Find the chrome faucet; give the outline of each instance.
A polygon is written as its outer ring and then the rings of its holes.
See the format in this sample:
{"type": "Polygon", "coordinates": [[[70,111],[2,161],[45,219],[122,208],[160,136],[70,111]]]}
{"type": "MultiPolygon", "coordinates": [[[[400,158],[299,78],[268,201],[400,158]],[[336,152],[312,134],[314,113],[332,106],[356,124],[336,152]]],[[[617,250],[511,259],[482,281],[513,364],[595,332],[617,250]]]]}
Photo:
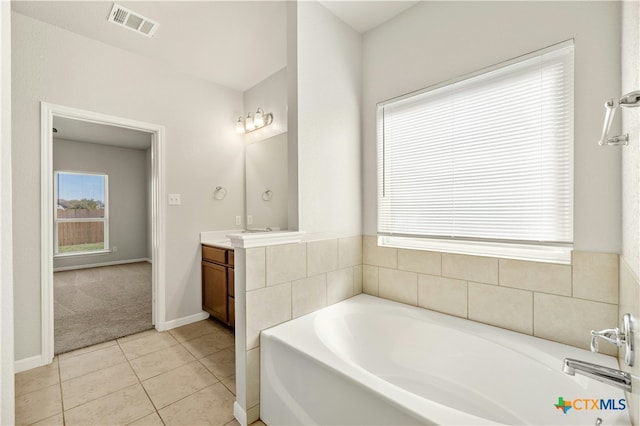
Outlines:
{"type": "Polygon", "coordinates": [[[580,360],[569,358],[564,358],[563,371],[564,373],[572,376],[576,374],[580,374],[624,390],[630,392],[632,391],[632,381],[630,373],[580,360]]]}
{"type": "Polygon", "coordinates": [[[625,361],[628,366],[633,366],[634,345],[633,338],[632,318],[631,314],[625,313],[623,317],[622,329],[617,328],[600,330],[601,331],[591,330],[591,343],[590,348],[592,352],[598,352],[599,347],[598,343],[599,343],[598,339],[602,339],[619,347],[625,347],[625,361]]]}

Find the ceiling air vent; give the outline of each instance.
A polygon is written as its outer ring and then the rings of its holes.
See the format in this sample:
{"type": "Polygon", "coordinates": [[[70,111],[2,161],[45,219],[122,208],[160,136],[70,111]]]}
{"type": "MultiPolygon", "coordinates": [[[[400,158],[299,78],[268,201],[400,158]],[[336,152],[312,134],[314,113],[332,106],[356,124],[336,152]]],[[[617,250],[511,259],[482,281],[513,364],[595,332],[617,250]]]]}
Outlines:
{"type": "Polygon", "coordinates": [[[151,38],[160,24],[126,8],[114,3],[114,4],[109,16],[108,21],[146,36],[151,38]]]}

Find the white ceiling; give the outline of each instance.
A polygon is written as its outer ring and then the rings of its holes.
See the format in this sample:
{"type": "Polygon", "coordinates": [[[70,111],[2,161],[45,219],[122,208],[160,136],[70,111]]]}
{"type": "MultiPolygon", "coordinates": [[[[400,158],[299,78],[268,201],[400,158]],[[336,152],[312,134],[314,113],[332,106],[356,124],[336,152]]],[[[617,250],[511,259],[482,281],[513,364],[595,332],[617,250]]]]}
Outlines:
{"type": "Polygon", "coordinates": [[[109,125],[93,123],[71,119],[58,117],[54,117],[53,122],[53,127],[58,130],[53,135],[54,139],[60,139],[121,147],[133,149],[148,149],[151,145],[151,133],[128,129],[109,125]]]}
{"type": "Polygon", "coordinates": [[[420,1],[414,1],[391,0],[385,1],[357,0],[347,1],[325,0],[320,0],[321,3],[334,14],[358,32],[364,33],[384,23],[420,1]]]}
{"type": "MultiPolygon", "coordinates": [[[[149,38],[108,22],[107,19],[113,5],[113,1],[47,1],[13,0],[12,7],[14,11],[125,50],[154,59],[178,70],[243,92],[286,66],[286,1],[216,1],[118,1],[119,4],[160,24],[154,36],[149,38]]],[[[418,1],[374,0],[348,1],[324,0],[320,2],[342,20],[361,33],[368,31],[415,4],[418,1]]]]}

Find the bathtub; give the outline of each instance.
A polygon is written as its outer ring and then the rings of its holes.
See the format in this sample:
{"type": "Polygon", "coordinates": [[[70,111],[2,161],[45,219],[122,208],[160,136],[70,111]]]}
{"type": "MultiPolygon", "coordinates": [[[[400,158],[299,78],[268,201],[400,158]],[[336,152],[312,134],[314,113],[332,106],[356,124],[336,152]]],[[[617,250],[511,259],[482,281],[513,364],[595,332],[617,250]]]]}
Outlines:
{"type": "Polygon", "coordinates": [[[398,425],[421,424],[465,425],[502,424],[579,424],[594,425],[599,417],[603,424],[629,425],[630,421],[623,391],[582,376],[569,376],[562,373],[562,361],[566,356],[618,368],[617,360],[612,357],[470,321],[362,294],[334,305],[263,331],[260,338],[260,416],[267,425],[398,425]],[[576,404],[566,411],[556,408],[559,397],[576,404]],[[605,400],[605,407],[596,411],[588,400],[605,400]]]}

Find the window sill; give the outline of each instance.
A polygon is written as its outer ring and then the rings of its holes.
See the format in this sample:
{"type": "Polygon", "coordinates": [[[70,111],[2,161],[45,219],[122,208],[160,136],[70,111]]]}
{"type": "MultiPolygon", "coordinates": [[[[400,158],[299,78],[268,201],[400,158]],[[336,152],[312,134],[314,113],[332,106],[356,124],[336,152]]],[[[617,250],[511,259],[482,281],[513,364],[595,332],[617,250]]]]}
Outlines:
{"type": "Polygon", "coordinates": [[[105,250],[87,251],[83,252],[63,253],[56,254],[55,253],[54,258],[62,258],[69,257],[84,256],[93,255],[108,254],[112,253],[112,250],[108,249],[103,249],[105,250]]]}
{"type": "Polygon", "coordinates": [[[501,243],[441,240],[421,238],[388,236],[377,236],[378,246],[407,249],[431,251],[478,256],[492,257],[539,262],[563,264],[571,264],[572,247],[565,247],[501,243]]]}

